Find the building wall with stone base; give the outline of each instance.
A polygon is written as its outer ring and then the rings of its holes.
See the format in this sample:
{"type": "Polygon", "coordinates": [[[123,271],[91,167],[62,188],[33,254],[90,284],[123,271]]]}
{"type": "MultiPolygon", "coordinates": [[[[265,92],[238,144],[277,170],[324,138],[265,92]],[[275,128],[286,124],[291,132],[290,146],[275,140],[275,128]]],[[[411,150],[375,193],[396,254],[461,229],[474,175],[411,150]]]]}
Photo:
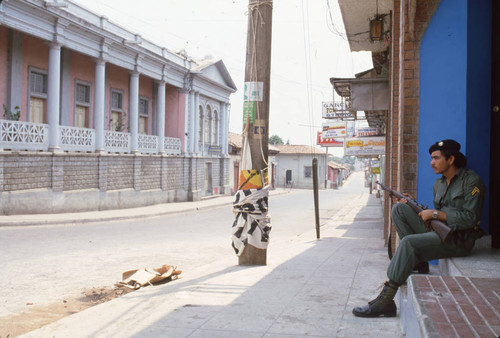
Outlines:
{"type": "Polygon", "coordinates": [[[37,152],[23,152],[1,152],[0,157],[0,212],[5,215],[20,214],[78,212],[139,207],[155,204],[198,200],[207,195],[224,194],[229,191],[226,187],[229,181],[229,158],[129,154],[65,153],[37,152]]]}

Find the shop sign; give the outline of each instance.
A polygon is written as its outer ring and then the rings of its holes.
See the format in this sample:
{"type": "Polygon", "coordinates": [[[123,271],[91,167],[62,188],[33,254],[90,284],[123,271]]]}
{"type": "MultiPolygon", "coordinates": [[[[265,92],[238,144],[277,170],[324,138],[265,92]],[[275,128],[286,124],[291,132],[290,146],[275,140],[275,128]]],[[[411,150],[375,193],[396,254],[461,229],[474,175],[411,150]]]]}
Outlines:
{"type": "Polygon", "coordinates": [[[363,155],[381,155],[385,154],[385,144],[386,146],[385,136],[378,136],[374,137],[352,138],[346,138],[344,144],[344,155],[356,156],[363,155]]]}
{"type": "Polygon", "coordinates": [[[208,149],[208,154],[211,155],[220,155],[222,153],[222,149],[220,145],[210,145],[208,149]]]}
{"type": "Polygon", "coordinates": [[[344,122],[328,122],[322,124],[322,136],[325,138],[346,137],[346,123],[344,122]]]}
{"type": "Polygon", "coordinates": [[[263,82],[245,82],[244,85],[244,101],[263,101],[263,82]]]}
{"type": "Polygon", "coordinates": [[[375,128],[358,128],[356,131],[357,136],[359,137],[376,136],[377,134],[377,129],[375,128]]]}
{"type": "Polygon", "coordinates": [[[354,117],[353,112],[349,111],[343,102],[324,101],[326,102],[322,102],[322,117],[325,118],[352,118],[354,117]]]}
{"type": "Polygon", "coordinates": [[[343,140],[345,139],[341,138],[323,138],[321,130],[320,132],[317,132],[317,145],[319,145],[323,147],[343,147],[344,143],[343,140]]]}

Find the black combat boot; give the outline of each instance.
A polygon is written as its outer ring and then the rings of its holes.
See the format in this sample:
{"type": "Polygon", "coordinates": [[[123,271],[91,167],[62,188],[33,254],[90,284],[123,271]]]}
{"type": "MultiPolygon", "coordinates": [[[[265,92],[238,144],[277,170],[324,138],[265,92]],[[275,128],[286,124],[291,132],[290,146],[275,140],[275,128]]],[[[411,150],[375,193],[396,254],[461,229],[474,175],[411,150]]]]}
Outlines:
{"type": "Polygon", "coordinates": [[[384,287],[378,296],[373,300],[368,303],[368,305],[361,307],[355,307],[352,312],[355,316],[362,317],[377,317],[381,316],[390,317],[395,317],[397,314],[397,308],[395,303],[394,298],[399,286],[388,281],[389,282],[385,282],[384,287]]]}

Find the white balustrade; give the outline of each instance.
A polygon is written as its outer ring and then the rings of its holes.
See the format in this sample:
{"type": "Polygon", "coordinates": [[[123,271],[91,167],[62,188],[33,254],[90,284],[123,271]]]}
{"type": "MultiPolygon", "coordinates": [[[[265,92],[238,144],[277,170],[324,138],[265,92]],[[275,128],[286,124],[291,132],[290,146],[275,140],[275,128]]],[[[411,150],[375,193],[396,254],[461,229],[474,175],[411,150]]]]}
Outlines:
{"type": "Polygon", "coordinates": [[[121,152],[125,153],[130,152],[130,134],[128,133],[119,132],[106,130],[105,133],[105,138],[104,142],[105,150],[109,152],[121,152]]]}
{"type": "Polygon", "coordinates": [[[165,153],[168,154],[180,155],[181,153],[181,139],[179,138],[165,137],[164,142],[165,149],[165,153]]]}
{"type": "MultiPolygon", "coordinates": [[[[0,120],[0,149],[21,150],[40,150],[47,151],[49,147],[48,132],[50,127],[46,124],[42,124],[18,121],[4,120],[0,120]]],[[[96,148],[96,133],[95,129],[73,127],[67,126],[59,126],[60,135],[59,140],[59,145],[63,151],[78,151],[93,152],[96,148]]],[[[129,153],[131,145],[131,137],[130,133],[119,132],[106,130],[104,133],[104,143],[105,151],[110,152],[129,153]]],[[[154,154],[158,153],[158,136],[152,135],[138,135],[139,152],[144,153],[154,154]]],[[[181,155],[181,138],[164,137],[165,153],[171,155],[181,155]]]]}
{"type": "Polygon", "coordinates": [[[153,135],[139,134],[138,137],[138,146],[139,152],[144,153],[158,153],[158,136],[153,135]]]}
{"type": "Polygon", "coordinates": [[[47,150],[49,145],[48,134],[49,126],[46,124],[32,123],[28,122],[5,120],[0,120],[0,148],[4,149],[21,150],[47,150]]]}
{"type": "Polygon", "coordinates": [[[87,151],[92,152],[96,150],[95,141],[95,129],[82,128],[66,126],[60,126],[60,140],[59,144],[62,150],[67,151],[87,151]]]}

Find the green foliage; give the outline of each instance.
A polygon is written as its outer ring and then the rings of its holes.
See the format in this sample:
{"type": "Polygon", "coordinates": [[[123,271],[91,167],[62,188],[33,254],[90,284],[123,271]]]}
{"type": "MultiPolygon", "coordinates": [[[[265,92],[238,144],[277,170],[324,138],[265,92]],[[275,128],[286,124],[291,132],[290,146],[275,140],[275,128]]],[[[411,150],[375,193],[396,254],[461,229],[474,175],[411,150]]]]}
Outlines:
{"type": "Polygon", "coordinates": [[[122,132],[126,129],[128,131],[130,131],[130,127],[127,123],[127,126],[123,121],[127,115],[125,111],[122,115],[122,118],[114,124],[115,121],[111,118],[110,119],[110,126],[113,127],[114,125],[114,130],[112,130],[118,132],[122,132]]]}
{"type": "Polygon", "coordinates": [[[4,117],[10,120],[17,121],[19,121],[21,114],[21,112],[19,106],[14,106],[15,112],[12,112],[4,103],[3,106],[4,112],[3,115],[4,117]]]}
{"type": "Polygon", "coordinates": [[[280,136],[276,135],[273,135],[269,137],[269,144],[276,145],[282,145],[284,144],[282,138],[280,136]]]}

